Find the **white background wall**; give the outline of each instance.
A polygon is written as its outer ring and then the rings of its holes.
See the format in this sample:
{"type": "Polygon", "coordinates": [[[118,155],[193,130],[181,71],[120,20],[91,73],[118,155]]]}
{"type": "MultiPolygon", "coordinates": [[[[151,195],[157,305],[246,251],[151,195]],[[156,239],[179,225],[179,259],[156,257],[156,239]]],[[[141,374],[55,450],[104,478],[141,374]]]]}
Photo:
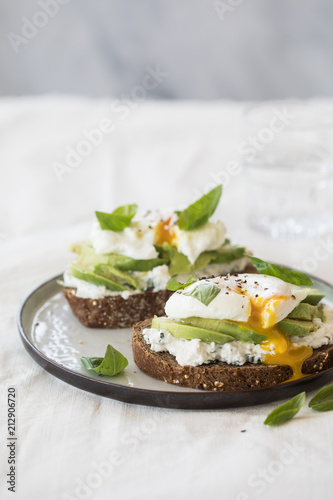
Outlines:
{"type": "Polygon", "coordinates": [[[73,93],[98,96],[110,95],[119,96],[127,93],[143,79],[146,65],[159,66],[170,73],[167,83],[151,94],[160,98],[227,98],[244,100],[295,97],[331,96],[333,91],[333,1],[326,0],[221,0],[219,8],[215,0],[0,0],[0,95],[33,94],[52,92],[73,93]],[[13,41],[13,34],[20,36],[26,32],[27,20],[44,26],[35,29],[30,27],[30,38],[13,41]],[[46,16],[45,9],[52,13],[46,16]]]}

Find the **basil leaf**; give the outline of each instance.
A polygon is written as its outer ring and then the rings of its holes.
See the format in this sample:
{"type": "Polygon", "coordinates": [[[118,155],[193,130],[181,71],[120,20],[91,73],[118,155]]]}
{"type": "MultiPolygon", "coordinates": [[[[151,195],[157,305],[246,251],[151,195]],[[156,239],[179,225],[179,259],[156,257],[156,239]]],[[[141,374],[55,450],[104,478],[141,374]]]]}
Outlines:
{"type": "Polygon", "coordinates": [[[316,411],[324,412],[333,410],[333,384],[326,386],[319,390],[316,394],[310,401],[308,405],[311,408],[316,411]]]}
{"type": "Polygon", "coordinates": [[[111,213],[100,212],[96,211],[95,213],[98,220],[100,224],[101,229],[104,230],[121,231],[127,227],[131,222],[137,211],[138,206],[136,204],[127,205],[121,206],[116,209],[111,213]]]}
{"type": "Polygon", "coordinates": [[[210,263],[212,264],[225,263],[231,262],[234,260],[242,258],[244,255],[245,247],[231,246],[223,246],[216,252],[216,256],[212,259],[210,263]]]}
{"type": "Polygon", "coordinates": [[[202,283],[189,292],[184,292],[184,295],[192,296],[201,302],[205,305],[208,306],[211,301],[219,294],[221,290],[216,284],[206,282],[208,283],[202,283]]]}
{"type": "Polygon", "coordinates": [[[280,266],[264,261],[260,259],[244,253],[244,255],[250,258],[253,265],[258,271],[261,274],[265,274],[276,277],[286,282],[300,286],[312,286],[313,284],[312,280],[305,274],[295,270],[290,270],[280,266]]]}
{"type": "Polygon", "coordinates": [[[184,289],[196,281],[192,274],[187,280],[185,283],[178,282],[174,279],[172,278],[165,288],[168,290],[172,291],[176,291],[182,289],[184,289]]]}
{"type": "Polygon", "coordinates": [[[198,228],[204,225],[209,219],[214,212],[219,202],[222,192],[222,185],[219,185],[208,193],[203,196],[184,210],[175,212],[178,216],[178,225],[180,229],[186,230],[190,230],[198,228]]]}
{"type": "Polygon", "coordinates": [[[169,272],[172,277],[179,274],[188,274],[192,272],[193,268],[187,257],[169,244],[164,242],[162,246],[155,246],[159,252],[160,256],[164,259],[167,259],[169,263],[169,272]]]}
{"type": "Polygon", "coordinates": [[[102,357],[81,357],[81,361],[84,366],[87,370],[94,370],[102,363],[103,359],[102,357]]]}
{"type": "Polygon", "coordinates": [[[93,370],[101,375],[114,376],[121,372],[128,364],[128,360],[118,351],[109,344],[108,345],[105,354],[104,358],[96,357],[81,357],[81,361],[85,368],[89,370],[93,370]]]}
{"type": "Polygon", "coordinates": [[[296,396],[285,403],[279,406],[275,409],[269,414],[264,422],[264,424],[269,426],[280,425],[288,421],[294,417],[299,411],[305,403],[305,391],[296,396]]]}

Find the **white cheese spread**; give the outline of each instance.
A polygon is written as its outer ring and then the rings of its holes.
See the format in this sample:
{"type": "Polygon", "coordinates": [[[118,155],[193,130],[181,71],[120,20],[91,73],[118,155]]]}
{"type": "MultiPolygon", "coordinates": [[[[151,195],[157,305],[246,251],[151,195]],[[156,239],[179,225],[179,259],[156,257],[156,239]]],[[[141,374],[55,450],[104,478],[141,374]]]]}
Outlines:
{"type": "Polygon", "coordinates": [[[262,350],[259,344],[243,343],[239,341],[234,341],[222,345],[214,343],[206,343],[198,339],[187,340],[174,337],[168,332],[164,330],[154,329],[143,329],[143,334],[146,341],[154,352],[161,352],[165,351],[175,356],[177,362],[182,366],[188,365],[193,366],[197,366],[211,362],[216,360],[235,365],[241,365],[248,361],[255,363],[261,362],[267,351],[262,350]]]}

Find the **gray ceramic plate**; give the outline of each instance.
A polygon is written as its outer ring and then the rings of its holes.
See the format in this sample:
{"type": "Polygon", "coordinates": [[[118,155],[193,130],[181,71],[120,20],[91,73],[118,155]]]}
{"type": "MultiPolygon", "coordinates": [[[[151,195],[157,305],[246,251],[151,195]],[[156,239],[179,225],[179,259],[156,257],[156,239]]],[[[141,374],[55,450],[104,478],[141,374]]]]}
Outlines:
{"type": "MultiPolygon", "coordinates": [[[[53,375],[78,388],[97,394],[129,403],[180,409],[216,409],[256,405],[291,397],[304,390],[310,391],[319,388],[333,379],[333,368],[305,378],[269,389],[260,389],[239,393],[216,392],[187,389],[162,382],[143,373],[134,364],[131,351],[131,329],[92,329],[84,327],[72,313],[57,281],[62,277],[57,276],[39,287],[30,294],[24,302],[20,310],[18,322],[20,335],[26,349],[36,362],[53,375]],[[115,377],[101,377],[93,372],[85,370],[79,359],[83,356],[104,356],[107,344],[111,344],[129,359],[129,365],[122,373],[115,377]]],[[[326,293],[326,303],[333,307],[333,287],[323,281],[313,278],[315,287],[326,293]]]]}

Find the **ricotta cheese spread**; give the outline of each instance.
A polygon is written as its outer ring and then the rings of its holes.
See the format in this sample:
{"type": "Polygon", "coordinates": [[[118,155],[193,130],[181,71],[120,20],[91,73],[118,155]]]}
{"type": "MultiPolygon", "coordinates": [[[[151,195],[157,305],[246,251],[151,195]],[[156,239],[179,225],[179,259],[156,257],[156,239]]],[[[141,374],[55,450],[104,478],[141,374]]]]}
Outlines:
{"type": "Polygon", "coordinates": [[[255,363],[261,362],[267,352],[262,349],[259,344],[245,343],[238,341],[233,341],[222,345],[214,343],[206,343],[198,339],[187,340],[174,337],[168,332],[164,330],[152,329],[143,329],[143,335],[146,342],[154,352],[168,352],[173,355],[178,363],[182,366],[188,365],[193,366],[197,366],[215,361],[222,361],[234,365],[241,365],[248,361],[255,363]]]}

